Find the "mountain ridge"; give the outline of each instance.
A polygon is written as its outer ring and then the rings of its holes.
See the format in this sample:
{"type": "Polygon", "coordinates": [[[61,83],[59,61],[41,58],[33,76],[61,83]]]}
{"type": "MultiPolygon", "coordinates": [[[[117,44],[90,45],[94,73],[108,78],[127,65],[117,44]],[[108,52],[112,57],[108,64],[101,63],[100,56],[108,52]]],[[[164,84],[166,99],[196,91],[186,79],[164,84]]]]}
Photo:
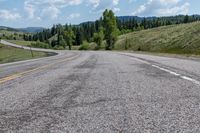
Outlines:
{"type": "MultiPolygon", "coordinates": [[[[137,20],[135,21],[140,22],[145,19],[148,20],[159,19],[163,19],[167,21],[168,20],[172,20],[176,21],[176,19],[184,19],[184,16],[186,15],[178,15],[174,16],[168,16],[158,17],[154,16],[150,17],[146,17],[132,16],[116,16],[117,18],[117,20],[122,21],[128,21],[132,19],[137,20]]],[[[15,28],[4,26],[0,26],[0,30],[5,30],[18,32],[33,33],[41,32],[46,29],[48,28],[40,27],[33,27],[19,28],[15,28]]],[[[200,19],[200,15],[196,14],[192,15],[188,15],[191,17],[194,17],[198,19],[200,19]]],[[[77,25],[81,25],[87,23],[93,23],[96,21],[85,21],[87,22],[83,22],[77,25]]]]}

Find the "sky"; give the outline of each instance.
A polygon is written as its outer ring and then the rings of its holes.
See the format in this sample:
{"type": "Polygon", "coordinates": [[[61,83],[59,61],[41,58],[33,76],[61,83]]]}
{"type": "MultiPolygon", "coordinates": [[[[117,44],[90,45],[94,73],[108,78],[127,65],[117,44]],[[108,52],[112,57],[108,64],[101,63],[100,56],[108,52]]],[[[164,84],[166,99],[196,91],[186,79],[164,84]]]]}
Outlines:
{"type": "Polygon", "coordinates": [[[143,17],[154,16],[167,16],[183,14],[190,14],[188,15],[196,14],[200,14],[200,10],[199,6],[200,4],[200,0],[0,0],[0,26],[6,26],[18,28],[29,27],[46,27],[46,28],[50,27],[54,24],[58,24],[59,23],[64,24],[68,23],[69,24],[78,24],[82,22],[89,21],[93,21],[99,19],[105,9],[111,9],[115,12],[116,16],[139,16],[143,17]]]}

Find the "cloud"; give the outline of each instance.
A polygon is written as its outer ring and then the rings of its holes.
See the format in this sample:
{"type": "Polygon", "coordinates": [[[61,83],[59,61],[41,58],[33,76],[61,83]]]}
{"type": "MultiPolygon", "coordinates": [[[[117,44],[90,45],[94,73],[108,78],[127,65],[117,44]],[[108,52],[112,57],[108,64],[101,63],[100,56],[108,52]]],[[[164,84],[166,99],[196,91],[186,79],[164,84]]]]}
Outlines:
{"type": "Polygon", "coordinates": [[[113,5],[118,5],[119,1],[120,0],[113,0],[113,5]]]}
{"type": "Polygon", "coordinates": [[[53,19],[57,18],[59,14],[61,9],[66,7],[69,6],[78,5],[82,3],[84,1],[82,0],[26,0],[24,3],[24,9],[26,12],[28,16],[28,18],[33,19],[34,17],[48,17],[53,19]],[[36,15],[37,13],[37,16],[36,15]]]}
{"type": "Polygon", "coordinates": [[[66,18],[70,20],[77,18],[81,17],[80,16],[80,14],[78,13],[73,13],[71,14],[66,18]]]}
{"type": "Polygon", "coordinates": [[[117,7],[119,4],[119,0],[25,0],[24,5],[24,10],[26,13],[28,19],[35,19],[39,17],[40,19],[49,18],[54,19],[58,18],[59,14],[61,13],[62,9],[67,7],[70,6],[76,6],[82,4],[89,6],[90,6],[90,11],[94,13],[98,13],[101,12],[106,9],[111,9],[117,12],[121,10],[117,7]]]}
{"type": "Polygon", "coordinates": [[[113,9],[114,12],[119,12],[120,10],[121,9],[116,7],[114,8],[113,9]]]}
{"type": "Polygon", "coordinates": [[[92,5],[94,10],[96,8],[99,6],[100,0],[88,0],[89,5],[92,5]]]}
{"type": "Polygon", "coordinates": [[[187,14],[189,12],[189,8],[190,4],[186,2],[187,3],[182,4],[181,5],[182,1],[183,0],[148,0],[147,2],[142,5],[140,5],[140,6],[137,10],[132,13],[132,15],[145,16],[167,16],[181,14],[187,14]]]}
{"type": "Polygon", "coordinates": [[[53,19],[57,18],[59,13],[60,13],[60,11],[57,7],[53,6],[49,6],[49,7],[43,9],[41,15],[41,16],[46,17],[53,19]]]}
{"type": "Polygon", "coordinates": [[[5,20],[15,20],[21,18],[20,14],[19,13],[15,13],[8,10],[0,10],[0,19],[5,20]]]}
{"type": "Polygon", "coordinates": [[[111,9],[120,9],[116,7],[119,3],[119,0],[88,0],[88,4],[92,6],[92,10],[95,12],[100,12],[108,8],[111,9]]]}
{"type": "Polygon", "coordinates": [[[181,6],[177,6],[170,8],[164,9],[160,9],[157,11],[161,13],[160,14],[161,16],[168,15],[185,14],[184,15],[188,14],[189,10],[189,8],[190,4],[188,3],[186,3],[181,6]]]}
{"type": "Polygon", "coordinates": [[[28,14],[28,18],[33,19],[35,15],[34,16],[35,12],[35,8],[34,5],[30,4],[27,2],[24,3],[24,8],[25,10],[28,14]]]}

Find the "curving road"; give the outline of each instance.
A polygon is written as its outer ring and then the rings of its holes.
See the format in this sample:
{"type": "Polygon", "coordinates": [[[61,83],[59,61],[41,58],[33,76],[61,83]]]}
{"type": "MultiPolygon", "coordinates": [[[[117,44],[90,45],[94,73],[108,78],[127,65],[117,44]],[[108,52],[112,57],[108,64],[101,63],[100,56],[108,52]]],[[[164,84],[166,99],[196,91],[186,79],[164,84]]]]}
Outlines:
{"type": "Polygon", "coordinates": [[[200,132],[200,64],[199,60],[191,60],[130,53],[112,52],[92,52],[62,51],[62,55],[30,61],[21,62],[0,66],[0,132],[31,132],[35,133],[42,132],[57,132],[66,132],[103,133],[107,132],[120,133],[142,133],[167,132],[171,133],[176,132],[189,132],[196,133],[200,132]]]}

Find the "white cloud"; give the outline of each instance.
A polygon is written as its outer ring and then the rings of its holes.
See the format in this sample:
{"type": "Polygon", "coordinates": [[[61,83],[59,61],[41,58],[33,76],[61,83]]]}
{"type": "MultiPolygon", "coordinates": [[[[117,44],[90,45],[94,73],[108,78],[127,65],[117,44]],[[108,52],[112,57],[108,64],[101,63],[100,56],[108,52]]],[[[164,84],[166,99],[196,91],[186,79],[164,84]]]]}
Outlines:
{"type": "Polygon", "coordinates": [[[119,0],[88,0],[88,4],[91,5],[94,12],[99,12],[103,11],[103,10],[108,8],[111,9],[115,9],[119,10],[120,9],[115,6],[118,6],[119,2],[119,0]]]}
{"type": "Polygon", "coordinates": [[[113,0],[113,5],[118,5],[119,1],[120,0],[113,0]]]}
{"type": "Polygon", "coordinates": [[[99,6],[100,0],[90,0],[87,2],[93,6],[93,9],[97,8],[99,6]]]}
{"type": "Polygon", "coordinates": [[[19,13],[15,13],[8,10],[0,10],[0,19],[5,20],[15,20],[21,18],[20,14],[19,13]]]}
{"type": "Polygon", "coordinates": [[[116,7],[114,8],[113,9],[114,12],[119,12],[120,10],[121,9],[116,7]]]}
{"type": "Polygon", "coordinates": [[[48,17],[54,19],[58,17],[58,13],[59,14],[61,9],[68,6],[78,5],[82,3],[84,1],[82,0],[26,0],[24,3],[24,8],[27,13],[28,17],[28,18],[33,19],[34,17],[38,18],[36,17],[48,17]],[[36,14],[37,12],[37,16],[36,14]]]}
{"type": "Polygon", "coordinates": [[[43,9],[41,15],[41,16],[53,19],[57,18],[59,13],[60,13],[60,10],[54,6],[50,6],[48,7],[43,9]]]}
{"type": "Polygon", "coordinates": [[[62,9],[67,7],[68,6],[73,6],[83,4],[90,6],[90,11],[94,12],[95,13],[101,12],[106,9],[112,9],[116,12],[120,11],[121,10],[117,7],[119,4],[119,0],[25,0],[24,5],[24,10],[26,11],[27,17],[27,18],[31,19],[35,19],[39,17],[40,19],[48,17],[49,18],[54,19],[58,18],[59,14],[61,13],[62,9]]]}
{"type": "Polygon", "coordinates": [[[70,20],[77,18],[81,17],[80,16],[80,14],[78,13],[73,13],[71,14],[66,18],[70,20]]]}
{"type": "Polygon", "coordinates": [[[189,10],[189,6],[190,4],[186,2],[187,3],[182,4],[181,5],[182,1],[183,0],[148,0],[147,2],[142,5],[140,5],[140,6],[137,10],[132,13],[132,15],[145,16],[165,16],[181,14],[187,14],[189,10]]]}
{"type": "Polygon", "coordinates": [[[25,4],[24,7],[25,10],[28,14],[28,18],[33,19],[35,14],[35,10],[34,5],[32,5],[27,2],[23,3],[25,4]]]}
{"type": "Polygon", "coordinates": [[[164,9],[160,9],[157,11],[161,13],[160,14],[161,16],[168,15],[183,14],[184,15],[188,14],[189,10],[189,8],[190,4],[188,3],[186,3],[181,6],[177,6],[170,8],[164,9]]]}

